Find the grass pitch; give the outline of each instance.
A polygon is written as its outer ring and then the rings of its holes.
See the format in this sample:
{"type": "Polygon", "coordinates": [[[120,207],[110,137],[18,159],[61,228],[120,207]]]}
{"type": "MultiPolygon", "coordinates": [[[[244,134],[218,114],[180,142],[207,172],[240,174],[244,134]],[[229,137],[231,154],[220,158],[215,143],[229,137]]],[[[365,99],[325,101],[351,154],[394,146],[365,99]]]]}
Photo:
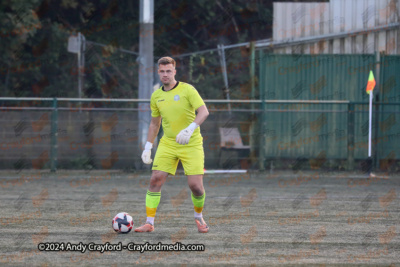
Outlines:
{"type": "Polygon", "coordinates": [[[207,265],[230,266],[234,265],[253,266],[295,265],[302,266],[400,266],[400,217],[399,208],[400,176],[393,174],[369,178],[364,175],[351,173],[289,172],[234,174],[206,174],[204,180],[207,196],[203,215],[211,230],[206,234],[198,233],[193,217],[193,209],[186,177],[182,175],[170,176],[162,190],[162,196],[155,220],[155,231],[151,233],[141,233],[115,234],[111,227],[112,217],[121,211],[127,211],[132,216],[136,227],[145,222],[145,198],[150,172],[135,174],[116,172],[74,172],[60,171],[56,174],[41,172],[5,172],[1,173],[0,216],[1,233],[0,246],[0,264],[12,266],[122,266],[126,264],[187,266],[195,265],[202,266],[207,265]],[[142,243],[185,244],[205,244],[205,251],[163,252],[148,251],[143,253],[127,251],[111,252],[44,252],[38,250],[38,244],[44,242],[115,244],[142,243]]]}

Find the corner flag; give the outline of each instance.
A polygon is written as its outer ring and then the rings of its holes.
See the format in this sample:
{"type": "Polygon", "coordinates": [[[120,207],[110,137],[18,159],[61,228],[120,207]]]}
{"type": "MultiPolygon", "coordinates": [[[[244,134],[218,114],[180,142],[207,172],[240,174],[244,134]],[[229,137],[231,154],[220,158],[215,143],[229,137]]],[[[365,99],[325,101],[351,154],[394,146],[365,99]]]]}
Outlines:
{"type": "Polygon", "coordinates": [[[369,95],[372,92],[376,84],[372,70],[371,69],[369,76],[368,82],[367,84],[366,91],[369,95]]]}
{"type": "Polygon", "coordinates": [[[371,149],[372,129],[372,111],[373,105],[372,107],[373,95],[373,90],[376,84],[376,83],[372,70],[370,70],[369,78],[367,84],[366,91],[369,95],[369,124],[368,143],[368,158],[366,162],[367,162],[367,168],[366,168],[370,176],[372,175],[372,159],[371,155],[372,147],[371,149]]]}

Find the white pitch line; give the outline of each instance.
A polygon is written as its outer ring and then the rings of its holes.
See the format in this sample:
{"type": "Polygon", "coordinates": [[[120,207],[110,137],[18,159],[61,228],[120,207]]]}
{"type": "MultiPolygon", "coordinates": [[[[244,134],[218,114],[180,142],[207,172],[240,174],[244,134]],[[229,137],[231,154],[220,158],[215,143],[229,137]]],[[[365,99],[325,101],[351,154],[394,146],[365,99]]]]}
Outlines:
{"type": "Polygon", "coordinates": [[[247,170],[205,170],[204,173],[214,174],[217,173],[247,173],[247,170]]]}

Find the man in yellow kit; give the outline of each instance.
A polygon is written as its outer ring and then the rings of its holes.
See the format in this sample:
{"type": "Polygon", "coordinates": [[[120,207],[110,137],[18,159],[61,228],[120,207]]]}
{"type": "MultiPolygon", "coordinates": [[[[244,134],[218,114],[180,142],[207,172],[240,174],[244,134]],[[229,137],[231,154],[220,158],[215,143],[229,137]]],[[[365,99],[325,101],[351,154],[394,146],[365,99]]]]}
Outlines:
{"type": "Polygon", "coordinates": [[[163,86],[154,92],[151,97],[151,112],[152,118],[149,128],[147,142],[144,150],[142,154],[142,159],[145,164],[151,164],[151,150],[155,139],[159,131],[161,120],[164,132],[164,134],[160,141],[154,160],[150,182],[146,197],[146,209],[147,219],[145,224],[135,229],[135,232],[150,232],[154,231],[154,220],[156,212],[161,196],[161,188],[169,174],[175,175],[179,160],[181,160],[185,173],[188,178],[188,185],[192,192],[191,195],[195,211],[194,216],[199,232],[204,233],[208,232],[208,227],[203,219],[202,214],[205,198],[205,191],[203,186],[204,160],[203,139],[201,135],[199,126],[205,121],[209,114],[204,102],[195,88],[189,84],[175,80],[176,70],[176,64],[175,60],[169,57],[161,57],[158,62],[158,74],[163,86]]]}

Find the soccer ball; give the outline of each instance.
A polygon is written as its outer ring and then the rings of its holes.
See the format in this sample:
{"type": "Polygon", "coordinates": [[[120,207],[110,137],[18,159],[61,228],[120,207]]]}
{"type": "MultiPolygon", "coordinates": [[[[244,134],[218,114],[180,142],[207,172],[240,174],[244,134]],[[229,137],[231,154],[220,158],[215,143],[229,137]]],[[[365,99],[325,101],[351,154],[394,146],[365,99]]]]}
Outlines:
{"type": "Polygon", "coordinates": [[[113,218],[112,222],[112,226],[115,232],[121,233],[125,233],[123,234],[129,233],[132,229],[134,224],[133,221],[132,217],[127,213],[125,212],[120,212],[113,218]]]}

